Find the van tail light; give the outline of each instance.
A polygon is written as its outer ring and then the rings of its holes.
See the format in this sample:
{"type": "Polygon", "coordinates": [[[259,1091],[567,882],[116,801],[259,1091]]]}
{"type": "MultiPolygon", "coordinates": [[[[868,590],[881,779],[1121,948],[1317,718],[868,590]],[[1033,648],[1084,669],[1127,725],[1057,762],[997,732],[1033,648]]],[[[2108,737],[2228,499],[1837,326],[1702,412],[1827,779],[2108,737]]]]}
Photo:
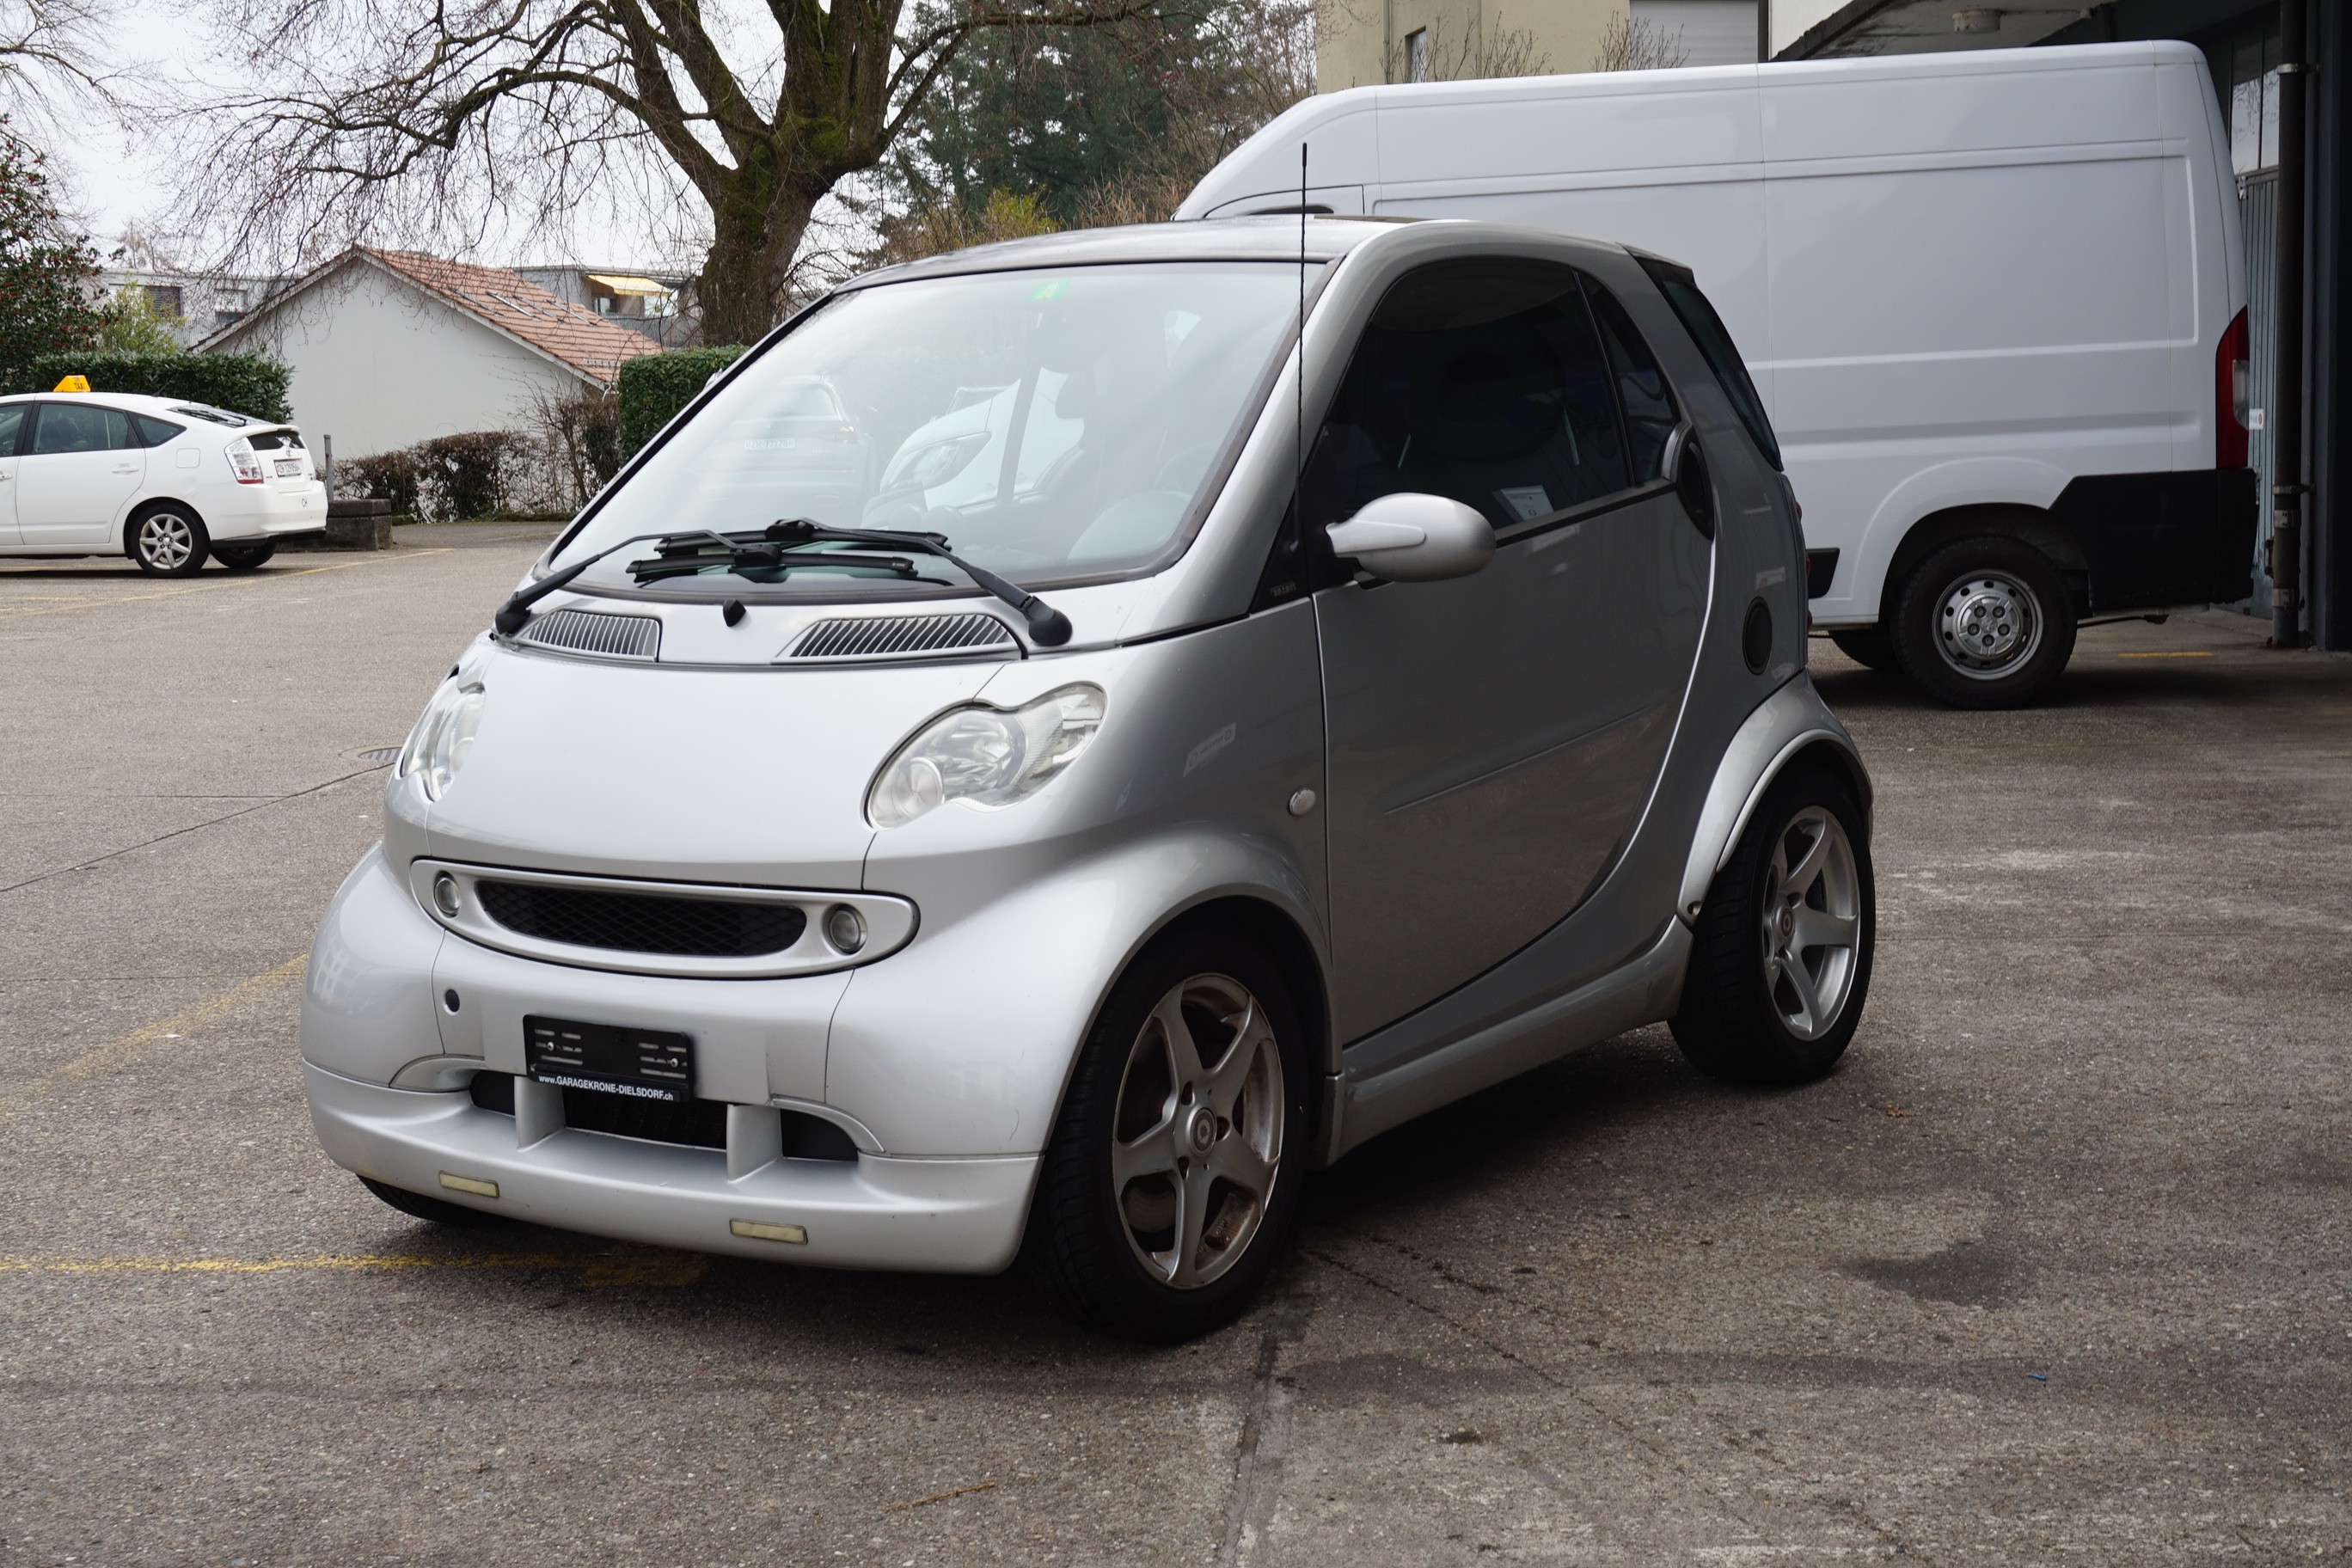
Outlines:
{"type": "Polygon", "coordinates": [[[236,482],[242,484],[261,484],[265,479],[263,466],[247,439],[240,437],[229,443],[224,452],[236,482]]]}
{"type": "Polygon", "coordinates": [[[2216,466],[2221,468],[2242,468],[2249,466],[2249,428],[2250,381],[2248,315],[2242,308],[2221,336],[2216,351],[2215,373],[2216,466]]]}

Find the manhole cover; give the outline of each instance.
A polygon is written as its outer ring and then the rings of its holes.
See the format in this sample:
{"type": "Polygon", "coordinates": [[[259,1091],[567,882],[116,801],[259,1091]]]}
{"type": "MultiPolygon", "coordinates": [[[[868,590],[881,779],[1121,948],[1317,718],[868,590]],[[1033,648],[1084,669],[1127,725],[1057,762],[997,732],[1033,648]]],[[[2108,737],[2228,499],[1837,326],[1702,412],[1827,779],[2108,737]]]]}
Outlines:
{"type": "Polygon", "coordinates": [[[358,760],[373,764],[386,764],[398,760],[403,749],[400,745],[364,750],[357,753],[358,760]]]}

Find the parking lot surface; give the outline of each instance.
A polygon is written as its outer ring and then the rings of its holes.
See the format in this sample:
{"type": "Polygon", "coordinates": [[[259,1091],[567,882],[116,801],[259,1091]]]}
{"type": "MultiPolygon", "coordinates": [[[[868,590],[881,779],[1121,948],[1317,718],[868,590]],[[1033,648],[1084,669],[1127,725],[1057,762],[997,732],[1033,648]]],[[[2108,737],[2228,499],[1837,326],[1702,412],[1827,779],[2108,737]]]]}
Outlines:
{"type": "Polygon", "coordinates": [[[1316,1181],[1300,1246],[1248,1318],[1202,1343],[1148,1352],[1080,1332],[1011,1277],[989,1280],[831,1274],[634,1247],[522,1226],[440,1233],[383,1207],[316,1150],[295,1070],[303,955],[325,900],[378,832],[381,760],[548,531],[415,529],[389,553],[285,555],[255,575],[158,582],[109,562],[0,567],[0,1563],[132,1564],[1834,1563],[2200,1564],[2344,1562],[2352,1552],[2352,659],[2264,651],[2262,623],[2222,614],[2089,630],[2056,702],[2026,713],[1948,713],[1814,644],[1817,677],[1875,770],[1881,946],[1865,1021],[1842,1071],[1794,1093],[1731,1091],[1687,1070],[1662,1028],[1631,1034],[1383,1138],[1316,1181]]]}

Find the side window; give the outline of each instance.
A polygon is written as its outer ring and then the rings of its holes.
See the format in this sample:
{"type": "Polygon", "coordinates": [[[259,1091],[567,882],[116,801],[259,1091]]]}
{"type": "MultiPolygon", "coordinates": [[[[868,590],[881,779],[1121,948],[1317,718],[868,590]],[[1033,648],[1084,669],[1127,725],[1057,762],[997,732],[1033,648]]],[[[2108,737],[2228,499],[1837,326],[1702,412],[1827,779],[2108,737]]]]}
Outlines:
{"type": "Polygon", "coordinates": [[[1405,491],[1446,495],[1478,510],[1498,530],[1605,496],[1629,485],[1608,367],[1572,268],[1535,261],[1478,260],[1437,264],[1410,275],[1390,289],[1367,329],[1314,449],[1307,479],[1307,517],[1317,527],[1344,519],[1380,495],[1405,491]]]}
{"type": "Polygon", "coordinates": [[[1621,304],[1595,282],[1587,278],[1586,288],[1601,336],[1623,414],[1634,482],[1643,484],[1661,477],[1664,447],[1679,419],[1672,393],[1650,350],[1621,304]]]}
{"type": "Polygon", "coordinates": [[[88,405],[49,403],[41,405],[31,450],[36,455],[100,451],[129,445],[127,420],[118,412],[88,405]]]}
{"type": "Polygon", "coordinates": [[[1688,270],[1646,257],[1642,263],[1709,365],[1745,427],[1775,469],[1783,468],[1781,454],[1760,398],[1731,336],[1688,270]]]}
{"type": "Polygon", "coordinates": [[[162,419],[142,415],[131,415],[131,419],[136,445],[146,447],[159,447],[166,444],[182,432],[184,427],[162,419]]]}
{"type": "Polygon", "coordinates": [[[19,404],[0,406],[0,457],[10,457],[18,453],[28,405],[19,404]]]}

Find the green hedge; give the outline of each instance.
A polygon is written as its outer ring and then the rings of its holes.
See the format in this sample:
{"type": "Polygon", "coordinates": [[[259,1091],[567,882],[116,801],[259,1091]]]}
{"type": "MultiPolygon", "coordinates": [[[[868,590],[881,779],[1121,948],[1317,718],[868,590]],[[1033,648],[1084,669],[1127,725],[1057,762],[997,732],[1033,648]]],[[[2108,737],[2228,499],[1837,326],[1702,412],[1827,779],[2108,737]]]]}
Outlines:
{"type": "Polygon", "coordinates": [[[93,391],[137,394],[196,402],[268,421],[288,421],[293,417],[288,397],[291,368],[262,356],[240,354],[173,353],[164,354],[85,352],[45,354],[29,360],[10,393],[47,392],[68,375],[83,374],[93,391]]]}
{"type": "Polygon", "coordinates": [[[679,350],[633,357],[621,363],[618,384],[623,453],[634,455],[702,390],[711,377],[747,352],[741,345],[679,350]]]}

